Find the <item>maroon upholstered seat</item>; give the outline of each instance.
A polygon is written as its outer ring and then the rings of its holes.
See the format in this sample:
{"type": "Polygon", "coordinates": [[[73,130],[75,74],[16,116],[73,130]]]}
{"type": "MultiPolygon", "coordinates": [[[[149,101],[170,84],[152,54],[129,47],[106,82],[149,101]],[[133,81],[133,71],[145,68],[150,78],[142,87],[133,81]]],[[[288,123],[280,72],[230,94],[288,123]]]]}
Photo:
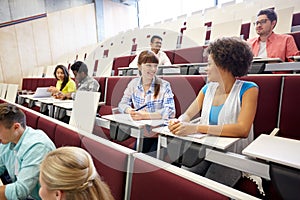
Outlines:
{"type": "Polygon", "coordinates": [[[182,113],[186,111],[186,110],[189,106],[194,100],[198,94],[201,88],[204,86],[205,82],[205,77],[203,76],[197,76],[189,75],[185,76],[181,75],[183,76],[164,76],[163,79],[169,82],[170,82],[173,94],[174,94],[174,98],[176,111],[176,117],[179,117],[182,113]]]}
{"type": "Polygon", "coordinates": [[[203,53],[204,47],[202,46],[198,46],[196,47],[192,47],[188,48],[178,49],[174,50],[174,64],[191,63],[202,63],[203,61],[203,53]]]}
{"type": "Polygon", "coordinates": [[[118,74],[118,68],[123,67],[128,67],[130,63],[131,56],[130,55],[128,56],[115,57],[113,61],[113,65],[112,69],[114,70],[114,76],[117,76],[118,74]]]}
{"type": "Polygon", "coordinates": [[[279,136],[300,140],[300,129],[299,125],[300,111],[300,103],[299,105],[300,99],[299,90],[300,80],[300,76],[288,76],[284,78],[284,82],[282,100],[281,110],[280,121],[280,126],[279,124],[280,131],[279,136]]]}
{"type": "Polygon", "coordinates": [[[99,115],[105,115],[110,114],[112,113],[111,109],[113,108],[111,107],[117,107],[121,99],[128,84],[133,78],[134,77],[120,77],[114,76],[116,77],[108,77],[107,80],[107,87],[106,92],[105,105],[100,107],[99,115]]]}
{"type": "Polygon", "coordinates": [[[40,129],[44,131],[53,142],[55,142],[55,131],[57,124],[54,122],[49,120],[44,117],[40,116],[37,123],[37,129],[40,129]]]}
{"type": "Polygon", "coordinates": [[[126,179],[127,155],[126,153],[116,150],[115,149],[86,137],[83,137],[81,147],[85,149],[92,155],[94,162],[96,168],[103,181],[107,183],[109,186],[115,199],[124,199],[125,183],[126,179]]]}
{"type": "Polygon", "coordinates": [[[254,121],[254,138],[258,137],[262,133],[266,134],[270,134],[274,128],[278,127],[277,126],[279,107],[280,100],[281,84],[281,76],[248,76],[240,78],[243,80],[252,81],[256,83],[259,87],[258,105],[256,115],[254,121]]]}
{"type": "Polygon", "coordinates": [[[137,200],[144,199],[142,200],[165,199],[172,199],[176,200],[187,199],[209,199],[213,200],[222,199],[228,199],[228,197],[222,195],[205,187],[191,181],[168,171],[163,168],[158,167],[151,164],[135,157],[132,181],[131,193],[130,200],[137,200]]]}
{"type": "Polygon", "coordinates": [[[72,130],[67,128],[60,125],[57,125],[55,130],[55,134],[54,139],[56,147],[67,146],[73,146],[80,147],[81,143],[81,138],[82,136],[78,134],[78,133],[72,130]]]}
{"type": "Polygon", "coordinates": [[[39,116],[31,112],[27,111],[24,111],[23,109],[24,114],[25,112],[26,118],[26,124],[34,129],[38,128],[37,127],[37,123],[38,123],[39,116]]]}

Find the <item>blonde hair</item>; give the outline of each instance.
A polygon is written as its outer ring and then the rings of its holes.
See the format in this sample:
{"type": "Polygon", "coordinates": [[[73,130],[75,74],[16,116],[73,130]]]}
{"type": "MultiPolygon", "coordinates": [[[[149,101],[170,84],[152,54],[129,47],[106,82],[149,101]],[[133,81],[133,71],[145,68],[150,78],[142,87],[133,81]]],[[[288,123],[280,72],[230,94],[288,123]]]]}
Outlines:
{"type": "Polygon", "coordinates": [[[42,162],[40,168],[40,176],[43,181],[46,185],[48,190],[60,190],[64,192],[66,200],[112,200],[114,199],[111,193],[109,188],[101,179],[95,168],[91,157],[88,152],[81,148],[77,147],[61,147],[49,153],[42,162]]]}

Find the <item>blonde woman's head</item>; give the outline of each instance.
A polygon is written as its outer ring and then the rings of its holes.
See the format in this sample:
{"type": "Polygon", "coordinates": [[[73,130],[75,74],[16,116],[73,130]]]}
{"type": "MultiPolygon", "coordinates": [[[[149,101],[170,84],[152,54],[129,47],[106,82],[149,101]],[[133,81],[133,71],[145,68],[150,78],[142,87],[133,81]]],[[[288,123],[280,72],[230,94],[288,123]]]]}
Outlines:
{"type": "Polygon", "coordinates": [[[53,199],[58,200],[83,200],[87,199],[94,200],[101,200],[99,199],[108,200],[113,199],[113,198],[107,185],[103,182],[101,180],[94,166],[91,156],[84,149],[76,147],[61,147],[49,153],[45,158],[41,164],[40,169],[40,182],[41,186],[39,194],[43,200],[49,200],[53,199]]]}

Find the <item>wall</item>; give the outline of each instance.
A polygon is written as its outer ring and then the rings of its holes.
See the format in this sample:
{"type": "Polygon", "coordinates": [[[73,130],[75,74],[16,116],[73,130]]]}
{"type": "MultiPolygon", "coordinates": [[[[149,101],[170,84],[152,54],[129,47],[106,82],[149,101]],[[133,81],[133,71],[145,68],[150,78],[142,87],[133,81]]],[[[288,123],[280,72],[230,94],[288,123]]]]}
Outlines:
{"type": "MultiPolygon", "coordinates": [[[[13,83],[20,84],[23,77],[30,76],[35,67],[53,65],[59,62],[67,65],[67,61],[74,61],[76,53],[81,48],[97,43],[96,28],[96,24],[94,4],[88,4],[47,14],[47,17],[0,28],[0,64],[2,75],[0,75],[0,82],[13,83]],[[66,55],[70,54],[75,55],[71,58],[66,56],[66,55]]],[[[19,11],[22,8],[18,7],[19,11]]]]}

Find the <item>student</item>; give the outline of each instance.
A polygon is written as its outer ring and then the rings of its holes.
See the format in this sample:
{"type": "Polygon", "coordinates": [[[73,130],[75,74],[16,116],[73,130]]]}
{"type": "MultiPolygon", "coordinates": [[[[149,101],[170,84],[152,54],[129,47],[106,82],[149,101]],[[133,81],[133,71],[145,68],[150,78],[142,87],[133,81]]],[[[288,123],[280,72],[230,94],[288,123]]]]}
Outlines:
{"type": "Polygon", "coordinates": [[[29,199],[33,198],[37,200],[40,199],[38,194],[39,186],[38,182],[39,172],[39,166],[47,153],[55,149],[55,146],[43,131],[39,130],[35,130],[30,127],[26,126],[26,118],[23,112],[16,106],[5,103],[0,104],[0,175],[7,171],[10,179],[8,184],[0,187],[0,200],[11,199],[11,200],[22,199],[29,199]]]}
{"type": "MultiPolygon", "coordinates": [[[[157,35],[153,35],[151,38],[150,43],[151,51],[158,57],[159,61],[158,65],[171,65],[171,63],[167,55],[162,50],[161,52],[162,39],[161,37],[157,35]]],[[[130,68],[134,68],[138,67],[138,56],[139,58],[138,54],[134,59],[129,65],[130,68]]]]}
{"type": "Polygon", "coordinates": [[[300,55],[300,54],[294,40],[293,36],[285,34],[277,34],[273,32],[273,30],[277,23],[277,15],[273,9],[266,9],[264,10],[260,10],[257,15],[257,19],[255,23],[256,31],[259,37],[253,38],[248,40],[252,48],[252,51],[255,57],[270,58],[279,58],[283,61],[288,61],[290,56],[300,55]]]}
{"type": "MultiPolygon", "coordinates": [[[[71,69],[78,83],[77,91],[87,91],[98,92],[100,88],[98,81],[88,75],[88,69],[86,64],[80,61],[76,61],[71,67],[71,69]]],[[[61,95],[60,98],[63,99],[75,99],[75,91],[61,95]]]]}
{"type": "Polygon", "coordinates": [[[41,164],[40,169],[40,176],[39,178],[41,186],[39,193],[43,200],[83,200],[87,199],[92,200],[114,200],[109,188],[101,179],[95,168],[94,164],[90,155],[84,149],[77,147],[60,147],[47,155],[41,164]]]}
{"type": "Polygon", "coordinates": [[[64,94],[71,93],[76,91],[76,84],[70,77],[68,71],[66,67],[62,65],[57,65],[54,71],[54,75],[57,80],[56,87],[50,86],[49,90],[55,98],[60,98],[60,94],[64,94]]]}
{"type": "MultiPolygon", "coordinates": [[[[197,97],[185,112],[176,120],[170,120],[169,125],[169,129],[173,134],[182,136],[197,133],[203,133],[223,137],[237,137],[242,138],[228,150],[239,154],[253,139],[253,128],[252,126],[256,111],[258,94],[258,86],[252,82],[237,80],[236,78],[246,74],[253,58],[250,48],[247,43],[238,38],[222,38],[210,43],[207,49],[208,57],[207,77],[208,82],[200,91],[197,97]],[[201,110],[201,120],[199,124],[190,123],[190,120],[200,112],[201,110]]],[[[232,186],[238,181],[241,176],[241,172],[213,163],[207,161],[203,161],[198,165],[190,170],[224,184],[232,186]]]]}
{"type": "MultiPolygon", "coordinates": [[[[173,96],[174,98],[169,82],[161,79],[156,76],[157,68],[159,62],[157,56],[151,51],[142,51],[138,58],[138,68],[141,76],[132,80],[128,85],[121,100],[119,104],[119,108],[120,112],[125,113],[129,113],[133,120],[154,119],[163,119],[167,120],[175,117],[175,106],[173,96]],[[135,110],[140,108],[146,104],[146,107],[138,111],[135,110]],[[133,105],[133,108],[130,106],[133,105]]],[[[157,146],[157,138],[144,138],[143,152],[155,151],[157,146]]]]}

